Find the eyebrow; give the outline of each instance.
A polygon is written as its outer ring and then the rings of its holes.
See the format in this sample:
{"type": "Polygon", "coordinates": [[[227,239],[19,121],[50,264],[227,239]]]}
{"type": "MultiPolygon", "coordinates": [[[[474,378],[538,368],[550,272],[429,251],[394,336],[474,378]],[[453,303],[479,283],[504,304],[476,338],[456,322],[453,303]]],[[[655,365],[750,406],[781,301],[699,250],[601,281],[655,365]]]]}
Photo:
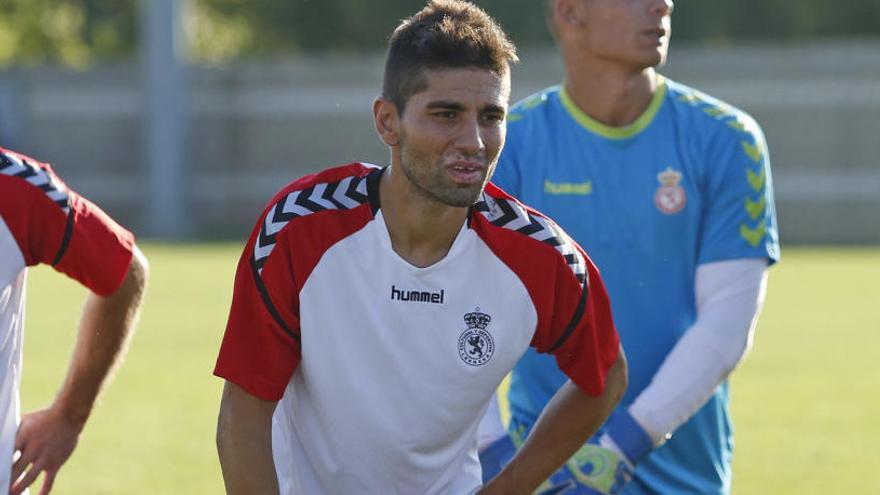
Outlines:
{"type": "Polygon", "coordinates": [[[438,100],[430,102],[426,105],[426,108],[431,109],[446,109],[450,110],[463,111],[465,108],[463,104],[452,101],[444,100],[438,100]]]}
{"type": "MultiPolygon", "coordinates": [[[[442,109],[458,111],[465,111],[465,106],[458,102],[445,100],[430,101],[426,106],[427,109],[442,109]]],[[[507,112],[504,107],[494,104],[489,104],[480,109],[480,113],[499,113],[503,114],[507,112]]]]}

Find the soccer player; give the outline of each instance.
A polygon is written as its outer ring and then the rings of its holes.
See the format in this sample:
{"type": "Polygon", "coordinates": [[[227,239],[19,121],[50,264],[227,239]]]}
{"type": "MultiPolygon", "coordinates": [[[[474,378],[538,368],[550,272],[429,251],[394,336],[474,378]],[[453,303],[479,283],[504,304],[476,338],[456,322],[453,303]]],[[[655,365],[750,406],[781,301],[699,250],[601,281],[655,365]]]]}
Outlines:
{"type": "Polygon", "coordinates": [[[48,494],[58,471],[72,453],[98,396],[115,366],[121,362],[135,325],[147,278],[146,260],[135,245],[132,234],[117,224],[96,206],[67,187],[55,174],[50,166],[14,152],[0,148],[0,354],[2,374],[0,381],[0,493],[21,494],[32,484],[40,473],[45,473],[40,495],[48,494]],[[47,409],[20,416],[19,389],[21,374],[26,271],[28,266],[47,264],[78,281],[91,291],[82,312],[76,343],[65,380],[53,402],[47,409]]]}
{"type": "MultiPolygon", "coordinates": [[[[748,350],[765,291],[768,265],[779,259],[779,248],[766,144],[758,124],[744,112],[693,89],[660,76],[655,69],[667,58],[672,0],[546,0],[549,22],[564,60],[565,81],[515,104],[508,119],[508,139],[494,179],[500,187],[546,213],[587,249],[603,272],[620,336],[630,364],[630,388],[599,434],[550,479],[549,486],[573,485],[567,493],[696,494],[730,493],[732,432],[728,408],[728,376],[748,350]],[[634,481],[626,485],[635,465],[634,481]]],[[[545,357],[529,351],[513,371],[509,396],[513,444],[533,431],[538,414],[565,379],[545,357]]],[[[487,477],[504,461],[505,438],[483,452],[487,477]]]]}
{"type": "Polygon", "coordinates": [[[357,162],[292,181],[270,202],[253,231],[239,263],[231,310],[215,373],[226,379],[219,415],[217,441],[227,492],[234,494],[321,494],[396,493],[403,494],[530,493],[597,429],[625,389],[625,365],[601,278],[585,253],[557,225],[487,183],[504,142],[511,62],[516,60],[515,49],[491,18],[467,1],[435,0],[394,30],[387,55],[383,91],[373,107],[376,130],[390,149],[390,165],[383,169],[357,162]],[[528,444],[496,479],[481,489],[481,472],[477,457],[476,427],[498,384],[530,345],[552,356],[568,379],[547,407],[528,444]]]}

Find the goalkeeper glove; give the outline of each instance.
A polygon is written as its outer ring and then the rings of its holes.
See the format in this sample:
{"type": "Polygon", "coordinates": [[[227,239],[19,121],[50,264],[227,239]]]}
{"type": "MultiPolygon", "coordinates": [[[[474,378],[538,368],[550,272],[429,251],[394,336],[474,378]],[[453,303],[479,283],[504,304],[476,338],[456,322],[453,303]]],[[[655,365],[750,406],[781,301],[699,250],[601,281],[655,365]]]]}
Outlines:
{"type": "Polygon", "coordinates": [[[653,444],[649,436],[626,410],[616,411],[606,424],[603,432],[582,447],[567,461],[565,466],[549,480],[553,485],[541,488],[555,490],[572,480],[574,486],[559,492],[568,495],[618,495],[632,479],[635,465],[645,457],[653,449],[653,444]]]}

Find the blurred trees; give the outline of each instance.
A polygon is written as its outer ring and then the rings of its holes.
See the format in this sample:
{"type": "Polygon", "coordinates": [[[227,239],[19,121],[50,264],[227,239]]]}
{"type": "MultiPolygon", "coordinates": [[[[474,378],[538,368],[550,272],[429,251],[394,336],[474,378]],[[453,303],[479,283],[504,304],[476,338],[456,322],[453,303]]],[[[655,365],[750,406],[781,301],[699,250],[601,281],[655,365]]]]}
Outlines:
{"type": "Polygon", "coordinates": [[[137,2],[128,0],[0,0],[0,64],[54,62],[76,66],[83,65],[94,59],[126,56],[134,52],[137,21],[137,2]]]}
{"type": "MultiPolygon", "coordinates": [[[[192,59],[203,62],[218,62],[246,56],[289,56],[308,51],[339,51],[356,52],[381,49],[394,25],[421,6],[421,0],[186,0],[182,19],[192,59]]],[[[139,0],[0,0],[0,64],[49,62],[80,66],[99,59],[126,59],[134,56],[137,44],[139,0]]],[[[676,40],[694,40],[715,43],[734,43],[744,38],[786,40],[835,36],[880,36],[880,0],[848,0],[840,3],[820,0],[677,0],[673,23],[676,40]]],[[[538,0],[475,0],[502,23],[519,46],[550,43],[538,0]]]]}

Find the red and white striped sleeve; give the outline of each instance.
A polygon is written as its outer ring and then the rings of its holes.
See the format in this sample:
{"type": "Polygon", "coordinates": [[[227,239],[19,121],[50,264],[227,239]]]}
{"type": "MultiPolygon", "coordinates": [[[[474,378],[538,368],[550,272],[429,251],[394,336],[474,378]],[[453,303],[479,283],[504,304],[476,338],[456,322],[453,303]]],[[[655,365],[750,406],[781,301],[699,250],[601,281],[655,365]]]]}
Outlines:
{"type": "Polygon", "coordinates": [[[26,265],[47,264],[75,279],[96,294],[109,295],[121,285],[131,260],[135,237],[95,205],[66,186],[49,165],[11,151],[0,148],[0,214],[15,238],[26,265]]]}

